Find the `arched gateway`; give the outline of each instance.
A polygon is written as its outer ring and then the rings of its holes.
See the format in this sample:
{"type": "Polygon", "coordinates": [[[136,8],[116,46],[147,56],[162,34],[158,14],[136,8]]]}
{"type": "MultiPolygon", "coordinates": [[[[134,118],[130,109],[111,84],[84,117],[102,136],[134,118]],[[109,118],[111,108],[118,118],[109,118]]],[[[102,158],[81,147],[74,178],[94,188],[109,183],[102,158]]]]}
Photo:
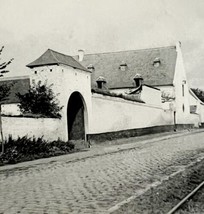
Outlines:
{"type": "Polygon", "coordinates": [[[82,96],[79,92],[76,92],[72,93],[69,99],[67,108],[67,112],[68,130],[68,136],[69,140],[85,140],[86,137],[84,136],[86,135],[85,130],[85,109],[82,96]]]}

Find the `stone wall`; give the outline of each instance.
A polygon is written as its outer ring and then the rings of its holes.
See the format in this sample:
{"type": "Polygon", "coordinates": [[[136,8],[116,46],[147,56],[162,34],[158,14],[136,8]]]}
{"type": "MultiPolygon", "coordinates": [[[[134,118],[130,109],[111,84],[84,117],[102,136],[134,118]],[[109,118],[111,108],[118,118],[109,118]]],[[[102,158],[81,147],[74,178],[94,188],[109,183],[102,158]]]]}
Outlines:
{"type": "Polygon", "coordinates": [[[10,134],[15,140],[18,136],[22,137],[26,135],[29,137],[31,137],[35,136],[36,138],[44,136],[43,137],[43,138],[49,141],[57,140],[58,138],[59,137],[64,135],[62,127],[62,123],[60,119],[46,118],[37,118],[17,117],[8,117],[4,116],[6,117],[2,117],[3,131],[5,139],[6,137],[7,139],[10,134]]]}

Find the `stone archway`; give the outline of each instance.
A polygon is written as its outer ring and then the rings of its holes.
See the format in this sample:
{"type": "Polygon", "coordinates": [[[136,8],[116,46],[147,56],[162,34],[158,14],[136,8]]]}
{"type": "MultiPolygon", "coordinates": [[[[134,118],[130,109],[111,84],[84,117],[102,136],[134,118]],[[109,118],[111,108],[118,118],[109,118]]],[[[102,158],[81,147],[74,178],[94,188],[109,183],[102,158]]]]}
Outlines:
{"type": "Polygon", "coordinates": [[[68,132],[68,136],[69,140],[85,140],[85,127],[84,106],[81,94],[78,92],[73,92],[70,97],[68,103],[67,110],[67,114],[68,132]]]}

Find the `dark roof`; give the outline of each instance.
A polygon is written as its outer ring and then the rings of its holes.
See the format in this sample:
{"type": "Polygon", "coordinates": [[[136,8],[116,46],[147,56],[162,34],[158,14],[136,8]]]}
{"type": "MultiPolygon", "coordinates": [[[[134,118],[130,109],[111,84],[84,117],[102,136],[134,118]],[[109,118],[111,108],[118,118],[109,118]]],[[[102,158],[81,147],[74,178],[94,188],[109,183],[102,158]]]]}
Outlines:
{"type": "Polygon", "coordinates": [[[37,59],[31,63],[26,66],[30,68],[47,65],[57,65],[62,64],[67,65],[71,67],[86,71],[89,71],[84,67],[72,57],[68,55],[63,54],[52,50],[50,49],[49,49],[37,59]]]}
{"type": "MultiPolygon", "coordinates": [[[[99,76],[103,76],[106,79],[108,88],[115,88],[134,87],[135,84],[133,78],[138,73],[142,75],[145,84],[153,86],[166,85],[172,85],[173,83],[176,62],[177,54],[175,46],[166,47],[147,49],[115,52],[105,53],[89,54],[85,54],[82,62],[80,62],[83,66],[87,68],[91,64],[94,66],[95,70],[92,74],[92,87],[96,87],[96,80],[99,76]],[[126,66],[125,70],[120,68],[120,64],[122,66],[126,66]],[[161,64],[158,66],[153,64],[158,62],[161,64]]],[[[77,59],[76,55],[74,59],[77,59]]]]}
{"type": "Polygon", "coordinates": [[[4,104],[19,103],[19,100],[17,96],[16,97],[16,93],[18,93],[18,92],[22,94],[24,94],[29,91],[30,85],[30,79],[28,78],[23,78],[21,79],[14,79],[4,80],[0,80],[0,86],[2,85],[6,85],[10,86],[10,93],[7,99],[3,102],[4,104]]]}

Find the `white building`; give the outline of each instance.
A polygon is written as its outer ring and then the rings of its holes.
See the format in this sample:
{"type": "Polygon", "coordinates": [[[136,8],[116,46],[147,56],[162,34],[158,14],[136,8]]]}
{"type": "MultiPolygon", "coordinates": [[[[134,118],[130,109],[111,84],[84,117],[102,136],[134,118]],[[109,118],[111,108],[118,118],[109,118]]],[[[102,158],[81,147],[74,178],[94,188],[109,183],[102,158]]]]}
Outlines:
{"type": "MultiPolygon", "coordinates": [[[[53,89],[55,93],[59,93],[59,97],[60,105],[64,106],[61,120],[57,119],[40,119],[25,119],[18,123],[30,123],[30,126],[25,125],[29,131],[25,132],[37,136],[43,135],[49,139],[53,139],[60,138],[64,140],[68,140],[91,139],[89,140],[113,139],[117,137],[126,137],[156,132],[173,130],[176,123],[178,127],[191,127],[194,123],[190,114],[189,91],[188,83],[183,63],[180,42],[175,46],[148,49],[94,54],[86,54],[81,49],[78,56],[68,56],[49,49],[37,59],[31,63],[27,65],[31,70],[29,76],[31,84],[40,80],[53,84],[53,89]],[[42,125],[44,128],[44,133],[42,130],[42,125]],[[37,128],[32,130],[33,126],[37,128]]],[[[24,134],[15,128],[14,132],[11,125],[7,134],[18,135],[24,134]]],[[[13,124],[14,119],[5,117],[4,121],[6,125],[13,124]]],[[[21,119],[15,118],[16,121],[21,119]]]]}

